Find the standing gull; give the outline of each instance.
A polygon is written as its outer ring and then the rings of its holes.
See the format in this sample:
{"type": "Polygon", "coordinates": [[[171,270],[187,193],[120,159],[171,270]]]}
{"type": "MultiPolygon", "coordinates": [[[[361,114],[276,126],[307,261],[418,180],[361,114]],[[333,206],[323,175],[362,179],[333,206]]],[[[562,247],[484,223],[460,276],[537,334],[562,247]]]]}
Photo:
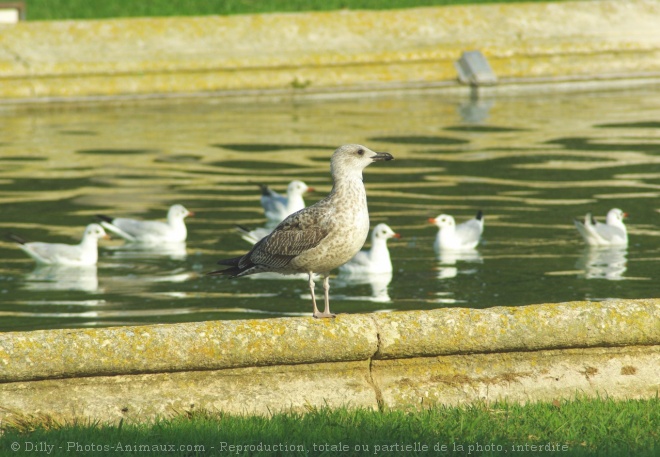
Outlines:
{"type": "Polygon", "coordinates": [[[583,221],[574,220],[574,224],[588,245],[593,246],[626,246],[628,243],[627,231],[623,221],[627,214],[617,208],[613,208],[607,214],[605,223],[598,222],[592,217],[591,213],[587,213],[583,221]]]}
{"type": "Polygon", "coordinates": [[[455,219],[451,215],[442,214],[435,218],[429,218],[428,221],[436,225],[439,229],[434,243],[434,247],[435,251],[473,249],[478,245],[484,226],[483,214],[480,209],[475,217],[456,226],[455,219]]]}
{"type": "Polygon", "coordinates": [[[264,209],[266,217],[269,221],[277,223],[282,221],[291,214],[305,208],[305,203],[303,199],[303,194],[314,190],[303,182],[298,180],[291,181],[287,188],[287,196],[283,196],[269,188],[267,185],[259,184],[262,192],[261,199],[261,204],[264,209]]]}
{"type": "Polygon", "coordinates": [[[126,218],[113,218],[100,214],[96,216],[101,220],[100,224],[107,230],[129,242],[146,243],[179,243],[185,241],[187,237],[187,229],[184,220],[185,217],[195,215],[180,204],[175,204],[169,208],[166,222],[156,221],[145,221],[126,218]]]}
{"type": "Polygon", "coordinates": [[[290,215],[268,235],[255,244],[247,254],[234,258],[221,260],[217,263],[231,268],[211,272],[210,275],[223,275],[231,277],[238,277],[261,272],[275,272],[283,274],[307,273],[313,305],[313,316],[317,318],[334,317],[329,308],[329,272],[349,261],[361,248],[366,240],[369,230],[369,219],[365,187],[362,180],[363,169],[373,162],[392,160],[392,154],[382,152],[376,153],[361,145],[349,144],[339,147],[333,154],[331,160],[332,189],[329,195],[315,204],[290,215]],[[315,273],[323,275],[325,306],[323,313],[318,311],[315,297],[313,277],[315,273]]]}
{"type": "Polygon", "coordinates": [[[29,242],[14,234],[9,234],[8,237],[12,240],[18,243],[19,247],[35,260],[38,264],[45,265],[76,266],[87,266],[96,265],[98,258],[98,239],[106,237],[106,233],[100,225],[94,223],[87,226],[80,244],[72,245],[57,243],[33,242],[29,242]]]}

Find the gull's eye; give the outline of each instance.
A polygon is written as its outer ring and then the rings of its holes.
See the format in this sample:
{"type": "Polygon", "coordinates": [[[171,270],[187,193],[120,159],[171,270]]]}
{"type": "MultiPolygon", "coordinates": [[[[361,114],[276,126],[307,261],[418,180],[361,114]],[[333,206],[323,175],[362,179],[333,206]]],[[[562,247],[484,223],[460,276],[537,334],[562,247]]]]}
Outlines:
{"type": "Polygon", "coordinates": [[[363,149],[359,149],[357,152],[358,155],[362,156],[364,155],[364,151],[363,149]]]}

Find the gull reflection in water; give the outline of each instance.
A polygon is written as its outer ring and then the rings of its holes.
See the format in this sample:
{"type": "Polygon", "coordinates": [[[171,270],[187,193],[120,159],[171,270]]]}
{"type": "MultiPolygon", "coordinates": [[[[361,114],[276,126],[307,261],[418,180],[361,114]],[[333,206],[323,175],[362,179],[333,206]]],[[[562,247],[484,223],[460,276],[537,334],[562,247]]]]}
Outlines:
{"type": "Polygon", "coordinates": [[[619,280],[624,279],[622,275],[626,272],[627,254],[627,249],[624,247],[603,247],[599,248],[593,247],[586,247],[576,264],[577,268],[583,271],[583,277],[588,279],[599,278],[611,280],[619,280]]]}
{"type": "Polygon", "coordinates": [[[370,285],[372,292],[371,296],[367,297],[348,296],[334,297],[353,300],[366,300],[376,302],[392,302],[388,292],[388,287],[392,280],[393,275],[392,272],[376,273],[350,273],[340,272],[335,281],[335,286],[343,287],[353,285],[361,285],[366,284],[370,285]]]}
{"type": "Polygon", "coordinates": [[[199,273],[186,271],[184,268],[177,268],[173,270],[155,272],[147,271],[139,271],[136,273],[124,274],[104,275],[103,281],[104,287],[109,290],[120,290],[124,293],[141,293],[148,292],[153,294],[166,295],[175,298],[185,298],[189,294],[178,290],[165,292],[153,290],[154,285],[160,283],[182,283],[198,277],[199,273]]]}
{"type": "Polygon", "coordinates": [[[459,262],[476,263],[483,263],[483,260],[479,252],[475,249],[465,249],[463,250],[441,250],[437,252],[437,257],[438,263],[436,267],[438,279],[447,279],[456,277],[459,273],[464,274],[472,274],[476,273],[477,269],[463,269],[459,270],[455,265],[459,262]]]}
{"type": "Polygon", "coordinates": [[[25,276],[26,281],[24,285],[25,289],[39,291],[64,291],[68,290],[73,291],[96,292],[98,289],[98,284],[97,269],[96,265],[85,266],[40,265],[35,268],[35,270],[25,276]]]}
{"type": "Polygon", "coordinates": [[[122,259],[151,258],[161,258],[166,257],[175,260],[185,260],[187,256],[186,246],[185,242],[144,243],[136,242],[130,242],[119,246],[108,248],[112,251],[115,258],[122,259]]]}

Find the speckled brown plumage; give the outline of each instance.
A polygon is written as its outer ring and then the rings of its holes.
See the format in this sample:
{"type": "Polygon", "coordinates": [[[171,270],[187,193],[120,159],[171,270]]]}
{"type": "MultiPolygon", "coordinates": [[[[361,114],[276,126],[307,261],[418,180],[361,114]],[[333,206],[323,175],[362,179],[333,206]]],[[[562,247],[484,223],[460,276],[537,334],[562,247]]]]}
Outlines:
{"type": "Polygon", "coordinates": [[[290,215],[275,228],[272,233],[257,242],[247,254],[239,257],[218,261],[222,265],[226,265],[231,268],[208,273],[236,277],[262,272],[275,272],[283,274],[308,273],[315,317],[332,317],[329,308],[329,273],[352,258],[361,248],[366,240],[369,230],[369,220],[365,188],[362,181],[362,170],[372,162],[394,159],[389,153],[376,153],[361,145],[349,144],[336,149],[331,159],[331,172],[334,185],[329,195],[317,203],[290,215]],[[318,311],[315,300],[313,276],[316,272],[324,276],[325,307],[323,314],[318,311]]]}

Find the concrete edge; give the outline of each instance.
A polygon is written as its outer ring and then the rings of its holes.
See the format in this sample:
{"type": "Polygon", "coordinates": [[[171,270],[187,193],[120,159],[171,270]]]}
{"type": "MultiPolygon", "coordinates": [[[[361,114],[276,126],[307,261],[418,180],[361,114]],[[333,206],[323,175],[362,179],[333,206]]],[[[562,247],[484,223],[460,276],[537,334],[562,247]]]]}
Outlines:
{"type": "Polygon", "coordinates": [[[46,379],[232,369],[244,367],[279,366],[389,359],[599,347],[645,346],[660,345],[660,299],[625,300],[621,299],[601,302],[577,302],[483,309],[448,308],[429,311],[394,312],[385,314],[343,314],[332,320],[316,320],[312,318],[282,318],[258,320],[216,321],[176,324],[90,329],[67,329],[0,333],[0,383],[46,379]]]}
{"type": "Polygon", "coordinates": [[[654,0],[588,1],[454,6],[385,11],[358,11],[179,18],[149,18],[83,21],[30,22],[0,29],[0,99],[3,103],[122,97],[155,97],[169,95],[254,93],[317,94],[359,90],[363,87],[387,90],[391,87],[421,87],[441,84],[456,85],[454,62],[464,50],[482,49],[503,86],[524,84],[529,81],[559,81],[643,79],[660,75],[660,4],[654,0]]]}
{"type": "Polygon", "coordinates": [[[605,77],[583,76],[566,76],[527,78],[503,78],[498,85],[473,88],[454,81],[428,82],[401,82],[363,85],[359,84],[336,87],[309,87],[302,89],[289,88],[224,90],[200,92],[187,92],[93,95],[57,96],[13,98],[0,98],[0,106],[15,109],[43,104],[66,104],[82,105],[91,104],[126,105],[134,103],[158,103],[169,100],[181,101],[212,98],[216,99],[220,98],[227,103],[274,103],[284,101],[300,102],[305,101],[346,99],[423,94],[441,94],[447,97],[462,100],[477,93],[480,98],[505,97],[525,97],[531,94],[570,93],[628,90],[643,88],[651,88],[660,86],[660,72],[609,75],[605,77]]]}
{"type": "Polygon", "coordinates": [[[340,315],[337,319],[317,321],[311,318],[285,318],[256,321],[228,321],[83,330],[54,330],[0,334],[0,422],[54,420],[63,423],[85,420],[97,423],[144,422],[198,410],[268,416],[278,412],[303,412],[315,407],[416,410],[441,405],[452,405],[503,400],[513,402],[548,401],[578,396],[623,399],[657,397],[660,390],[660,299],[549,304],[479,310],[458,309],[362,315],[340,315]]]}
{"type": "Polygon", "coordinates": [[[375,359],[387,359],[463,354],[532,351],[575,348],[656,345],[660,344],[660,301],[655,299],[641,300],[629,300],[617,299],[600,302],[573,302],[512,307],[497,307],[484,310],[457,308],[378,315],[374,316],[379,333],[379,346],[375,359]]]}

